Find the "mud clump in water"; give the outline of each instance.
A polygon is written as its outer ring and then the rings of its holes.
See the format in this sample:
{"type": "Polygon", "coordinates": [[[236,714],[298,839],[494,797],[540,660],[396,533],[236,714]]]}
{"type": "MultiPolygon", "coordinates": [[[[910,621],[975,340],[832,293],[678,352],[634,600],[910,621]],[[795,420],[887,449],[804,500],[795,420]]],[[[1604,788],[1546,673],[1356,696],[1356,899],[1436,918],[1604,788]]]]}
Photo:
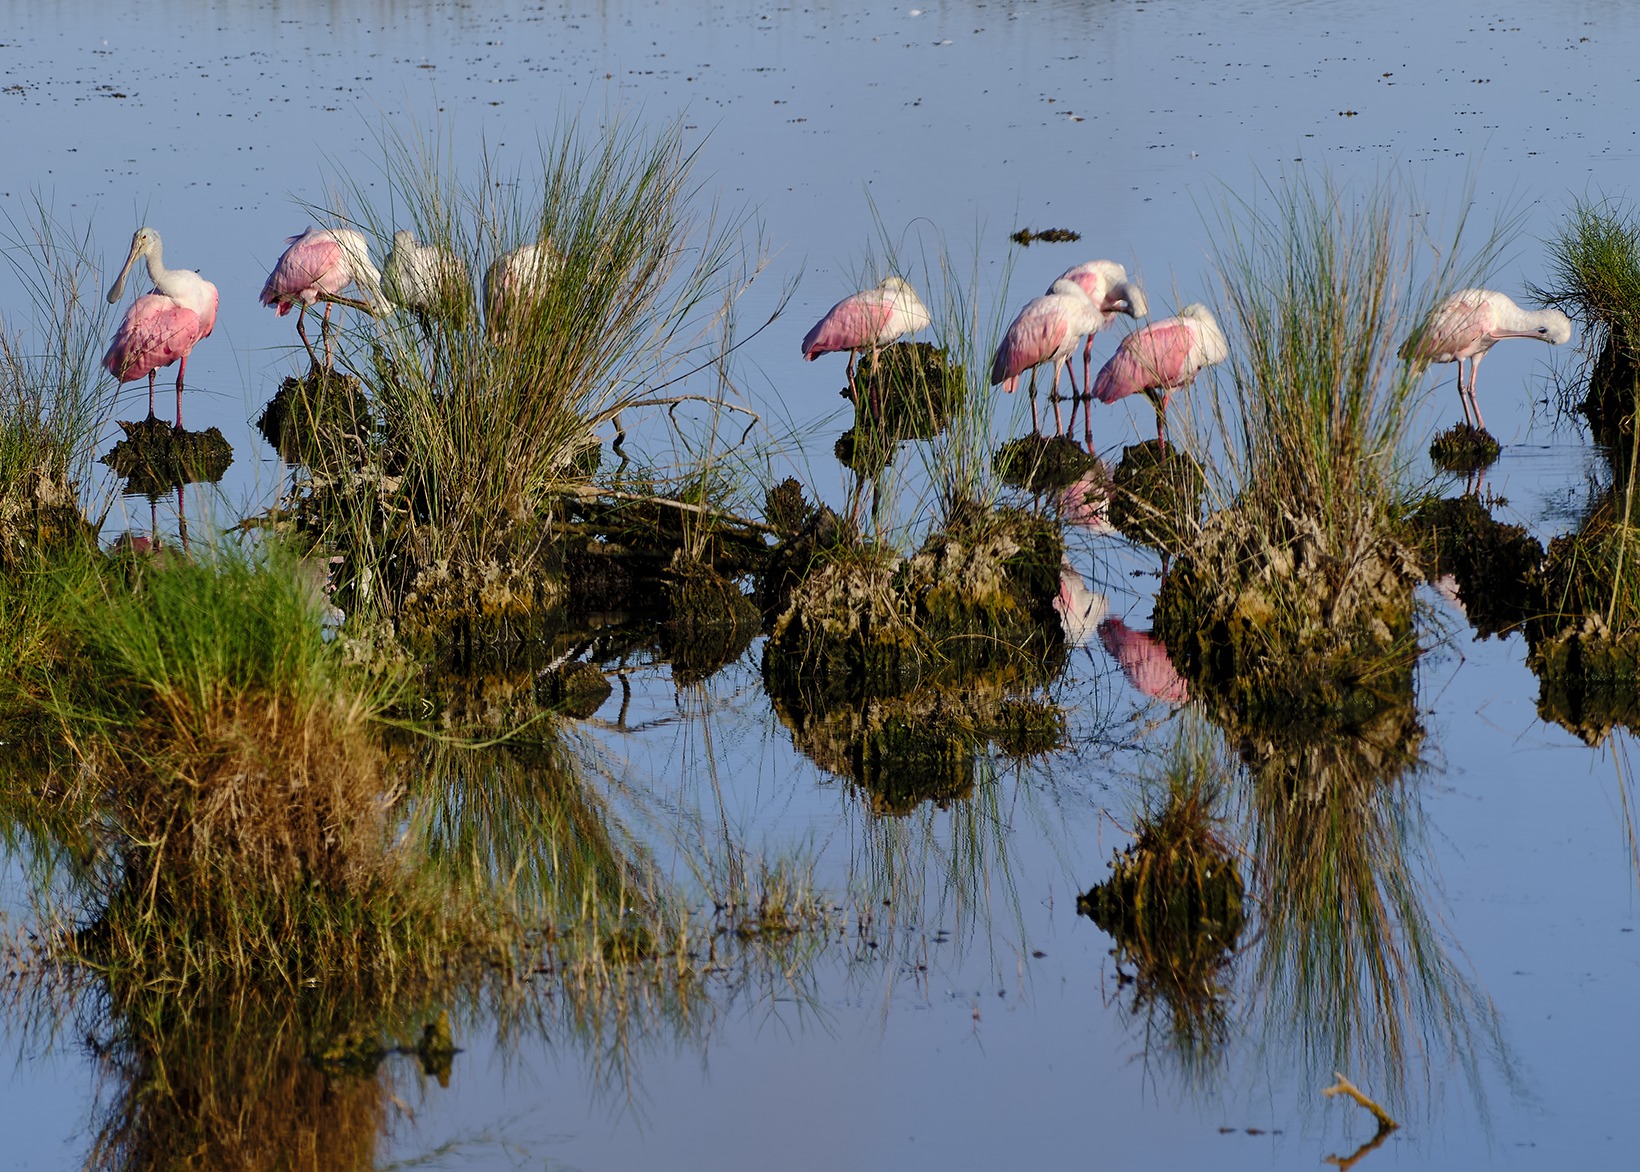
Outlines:
{"type": "Polygon", "coordinates": [[[1099,461],[1068,436],[1044,436],[1034,434],[1006,442],[993,453],[992,467],[1004,484],[1033,493],[1053,493],[1061,491],[1094,470],[1103,467],[1099,461]]]}
{"type": "Polygon", "coordinates": [[[1173,552],[1181,547],[1183,533],[1194,528],[1206,488],[1205,474],[1195,460],[1176,446],[1163,448],[1157,440],[1125,447],[1114,473],[1109,512],[1109,523],[1134,542],[1173,552]]]}
{"type": "Polygon", "coordinates": [[[1451,473],[1465,474],[1482,470],[1494,464],[1501,453],[1501,445],[1488,431],[1463,421],[1434,436],[1429,451],[1430,458],[1436,467],[1451,473]]]}
{"type": "Polygon", "coordinates": [[[1543,611],[1543,590],[1540,570],[1544,555],[1543,546],[1522,527],[1498,522],[1474,495],[1426,502],[1410,520],[1419,541],[1430,581],[1450,574],[1457,585],[1458,597],[1470,624],[1481,638],[1514,630],[1543,611]]]}
{"type": "Polygon", "coordinates": [[[592,664],[583,662],[570,662],[540,675],[536,679],[535,690],[538,700],[549,708],[573,719],[587,719],[594,715],[612,693],[612,687],[602,671],[592,664]]]}
{"type": "Polygon", "coordinates": [[[1636,362],[1625,326],[1609,326],[1609,333],[1591,371],[1585,395],[1575,409],[1588,420],[1594,438],[1599,442],[1610,444],[1632,431],[1632,422],[1640,396],[1640,366],[1636,362]]]}
{"type": "Polygon", "coordinates": [[[153,416],[139,422],[117,421],[125,436],[103,457],[103,464],[127,480],[126,491],[155,497],[181,485],[193,483],[214,483],[220,480],[233,461],[232,449],[218,428],[212,427],[200,432],[183,430],[153,416]]]}
{"type": "Polygon", "coordinates": [[[699,682],[741,657],[760,628],[760,616],[757,606],[736,586],[711,568],[685,556],[681,549],[670,567],[663,588],[669,615],[662,628],[662,645],[669,658],[674,680],[681,684],[699,682]]]}
{"type": "Polygon", "coordinates": [[[1154,628],[1192,692],[1220,710],[1220,723],[1283,724],[1297,722],[1345,729],[1371,717],[1409,675],[1415,647],[1412,629],[1414,584],[1422,578],[1415,553],[1387,525],[1360,518],[1340,554],[1327,551],[1335,543],[1314,520],[1284,512],[1273,525],[1247,510],[1227,509],[1211,516],[1163,581],[1155,605],[1154,628]]]}
{"type": "Polygon", "coordinates": [[[855,412],[854,424],[836,442],[833,453],[843,465],[862,476],[875,476],[889,465],[902,441],[930,439],[944,431],[965,393],[966,373],[962,366],[950,364],[946,352],[927,342],[898,342],[874,353],[867,352],[857,362],[853,396],[855,412]]]}
{"type": "Polygon", "coordinates": [[[315,368],[305,378],[287,377],[254,423],[259,432],[286,462],[320,468],[353,466],[365,458],[375,426],[361,382],[347,374],[315,368]]]}

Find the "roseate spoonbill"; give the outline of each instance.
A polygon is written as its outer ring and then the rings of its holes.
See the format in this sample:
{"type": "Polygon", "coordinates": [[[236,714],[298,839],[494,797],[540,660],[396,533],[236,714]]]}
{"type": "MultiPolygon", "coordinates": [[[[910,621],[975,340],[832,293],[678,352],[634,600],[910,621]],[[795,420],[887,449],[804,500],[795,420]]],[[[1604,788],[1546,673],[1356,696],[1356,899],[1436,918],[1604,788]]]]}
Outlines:
{"type": "Polygon", "coordinates": [[[1164,645],[1150,633],[1131,630],[1120,619],[1108,618],[1098,624],[1098,636],[1105,650],[1116,659],[1124,675],[1133,686],[1145,695],[1171,703],[1183,703],[1189,700],[1188,683],[1175,671],[1164,645]]]}
{"type": "Polygon", "coordinates": [[[304,233],[287,239],[287,246],[266,281],[260,295],[260,304],[274,307],[281,317],[295,305],[298,310],[297,332],[315,367],[319,364],[303,327],[306,310],[320,299],[326,302],[321,329],[327,370],[333,362],[327,327],[333,301],[375,312],[374,303],[381,301],[381,276],[370,261],[367,240],[359,230],[309,227],[304,233]],[[366,295],[362,303],[337,296],[351,283],[366,295]]]}
{"type": "Polygon", "coordinates": [[[549,238],[536,243],[523,245],[504,254],[489,266],[484,281],[486,326],[491,338],[496,339],[508,332],[540,302],[561,267],[561,257],[549,238]]]}
{"type": "Polygon", "coordinates": [[[1523,310],[1503,293],[1482,289],[1463,289],[1449,297],[1438,306],[1401,348],[1400,356],[1421,366],[1431,363],[1459,363],[1458,387],[1466,423],[1485,429],[1474,392],[1479,362],[1496,342],[1507,337],[1535,338],[1556,345],[1570,340],[1571,322],[1565,314],[1555,309],[1523,310]],[[1466,390],[1463,363],[1470,360],[1469,378],[1466,390]]]}
{"type": "Polygon", "coordinates": [[[1059,576],[1060,587],[1052,605],[1057,612],[1066,643],[1072,646],[1084,646],[1092,639],[1096,627],[1109,610],[1108,599],[1104,595],[1089,589],[1083,576],[1068,563],[1063,562],[1059,576]]]}
{"type": "Polygon", "coordinates": [[[1062,369],[1067,369],[1074,399],[1076,392],[1074,373],[1067,368],[1078,341],[1102,328],[1105,315],[1078,283],[1067,279],[1055,280],[1048,293],[1029,302],[1009,326],[995,354],[990,377],[991,386],[1001,383],[1007,393],[1016,390],[1021,372],[1031,370],[1030,390],[1034,429],[1040,430],[1035,395],[1036,368],[1043,363],[1053,363],[1053,384],[1050,395],[1055,410],[1056,434],[1064,428],[1059,406],[1058,381],[1062,369]]]}
{"type": "Polygon", "coordinates": [[[165,269],[160,235],[153,228],[143,226],[133,236],[128,257],[106,298],[111,305],[120,301],[128,275],[139,258],[145,262],[154,290],[137,298],[126,313],[104,357],[102,365],[122,383],[147,376],[150,384],[149,417],[154,415],[154,392],[157,369],[178,362],[176,427],[181,428],[181,403],[186,362],[193,347],[213,331],[219,302],[217,287],[194,271],[165,269]]]}
{"type": "Polygon", "coordinates": [[[448,248],[421,243],[411,231],[402,229],[394,232],[393,243],[382,265],[381,281],[384,297],[393,304],[411,312],[424,335],[431,337],[431,321],[441,319],[460,324],[471,311],[472,286],[471,275],[465,263],[448,248]]]}
{"type": "MultiPolygon", "coordinates": [[[[1074,267],[1061,274],[1059,279],[1073,281],[1083,289],[1105,315],[1104,325],[1109,325],[1116,313],[1123,313],[1134,318],[1148,316],[1148,305],[1141,288],[1129,280],[1124,266],[1111,260],[1094,260],[1074,267]]],[[[1091,356],[1094,334],[1089,333],[1083,351],[1084,389],[1091,383],[1091,356]]]]}
{"type": "Polygon", "coordinates": [[[1177,317],[1154,322],[1125,337],[1114,356],[1104,365],[1095,380],[1091,395],[1106,404],[1138,392],[1146,395],[1156,409],[1158,443],[1165,448],[1165,412],[1170,393],[1189,385],[1203,368],[1224,361],[1228,354],[1227,340],[1210,311],[1202,304],[1192,304],[1182,309],[1177,317]]]}
{"type": "Polygon", "coordinates": [[[875,359],[876,351],[906,335],[919,332],[931,325],[931,315],[908,282],[896,275],[890,275],[874,288],[855,293],[837,303],[808,331],[802,342],[802,355],[810,362],[825,353],[848,351],[847,381],[850,398],[854,397],[856,361],[859,352],[871,348],[875,359]]]}

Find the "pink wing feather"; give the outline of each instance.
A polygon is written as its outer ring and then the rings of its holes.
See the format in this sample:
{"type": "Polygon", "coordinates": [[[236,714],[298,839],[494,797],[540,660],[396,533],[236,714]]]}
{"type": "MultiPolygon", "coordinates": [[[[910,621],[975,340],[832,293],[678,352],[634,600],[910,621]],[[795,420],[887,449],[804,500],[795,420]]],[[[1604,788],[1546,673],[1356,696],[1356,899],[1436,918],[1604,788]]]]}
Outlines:
{"type": "Polygon", "coordinates": [[[340,244],[329,236],[306,233],[288,240],[289,246],[276,263],[261,292],[260,303],[266,306],[276,306],[280,315],[287,313],[292,302],[298,301],[311,306],[321,294],[336,294],[350,282],[351,274],[340,244]]]}
{"type": "Polygon", "coordinates": [[[1015,391],[1021,373],[1045,361],[1068,354],[1076,339],[1070,333],[1070,323],[1063,314],[1050,305],[1043,305],[1033,302],[1025,308],[1010,326],[995,355],[991,375],[991,385],[1002,383],[1006,392],[1015,391]]]}
{"type": "Polygon", "coordinates": [[[1172,389],[1184,384],[1196,373],[1189,361],[1195,338],[1194,330],[1188,323],[1173,319],[1148,325],[1125,338],[1116,352],[1100,371],[1095,381],[1093,393],[1096,398],[1107,404],[1135,393],[1153,389],[1172,389]]]}
{"type": "Polygon", "coordinates": [[[803,338],[802,353],[810,362],[823,353],[860,349],[874,344],[887,325],[892,312],[892,305],[871,291],[852,295],[836,304],[803,338]]]}
{"type": "Polygon", "coordinates": [[[103,366],[121,382],[135,381],[186,356],[205,334],[198,314],[165,295],[150,293],[137,298],[127,312],[103,360],[103,366]]]}

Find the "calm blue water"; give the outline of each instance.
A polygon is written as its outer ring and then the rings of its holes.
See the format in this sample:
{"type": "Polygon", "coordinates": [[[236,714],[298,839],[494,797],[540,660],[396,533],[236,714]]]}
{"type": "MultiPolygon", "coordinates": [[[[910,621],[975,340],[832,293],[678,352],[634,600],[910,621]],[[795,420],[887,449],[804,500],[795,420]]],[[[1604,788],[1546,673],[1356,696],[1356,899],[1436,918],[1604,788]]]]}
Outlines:
{"type": "MultiPolygon", "coordinates": [[[[459,3],[208,5],[159,1],[131,11],[80,5],[11,5],[0,29],[0,205],[20,231],[35,196],[91,234],[110,272],[141,222],[160,229],[168,263],[201,269],[223,293],[217,329],[190,360],[189,424],[220,426],[239,454],[220,490],[190,489],[190,523],[266,504],[283,472],[246,423],[296,361],[294,329],[255,301],[282,243],[345,183],[384,200],[382,128],[438,127],[467,166],[486,149],[516,167],[565,119],[684,120],[707,195],[754,213],[771,251],[768,271],[742,302],[743,321],[761,321],[786,279],[802,275],[789,314],[743,351],[736,382],[749,404],[806,439],[815,489],[839,502],[846,482],[827,454],[843,419],[841,358],[801,363],[797,340],[827,306],[875,276],[872,259],[892,249],[925,290],[942,251],[977,276],[984,312],[1001,321],[1069,264],[1108,255],[1141,275],[1156,314],[1222,294],[1210,261],[1220,210],[1305,166],[1364,184],[1391,175],[1419,194],[1438,244],[1467,198],[1480,231],[1513,216],[1516,231],[1489,283],[1516,296],[1543,274],[1542,246],[1573,196],[1629,193],[1640,178],[1633,100],[1640,14],[1624,3],[1494,4],[1484,14],[1413,3],[1101,3],[536,6],[508,10],[459,3]],[[1006,236],[1020,226],[1076,228],[1081,244],[1011,249],[1006,236]]],[[[1296,1025],[1238,969],[1224,1066],[1193,1080],[1125,1014],[1106,935],[1075,913],[1075,895],[1100,879],[1132,816],[1136,773],[1181,719],[1132,690],[1096,643],[1057,690],[1076,704],[1077,749],[1039,768],[1003,770],[979,801],[878,824],[852,787],[797,754],[758,686],[755,658],[684,694],[659,670],[634,678],[633,734],[597,734],[626,777],[662,802],[705,807],[754,844],[808,843],[822,883],[843,892],[894,861],[914,891],[893,948],[827,950],[805,1003],[777,985],[732,997],[704,1044],[643,1046],[628,1087],[599,1086],[574,1048],[539,1039],[502,1045],[483,1021],[464,1027],[449,1089],[396,1072],[399,1111],[378,1159],[444,1167],[996,1167],[1019,1163],[1297,1168],[1350,1152],[1373,1132],[1365,1114],[1317,1094],[1330,1077],[1296,1025]]],[[[1540,719],[1520,637],[1478,643],[1432,593],[1447,630],[1418,672],[1426,767],[1400,784],[1407,844],[1442,951],[1471,988],[1458,1031],[1419,1020],[1397,1112],[1405,1125],[1365,1166],[1560,1168],[1626,1166],[1640,1138],[1629,1071],[1640,1036],[1640,956],[1626,733],[1594,750],[1540,719]]],[[[1541,401],[1578,355],[1520,342],[1493,351],[1479,397],[1506,454],[1487,482],[1511,502],[1502,512],[1546,537],[1576,524],[1589,456],[1575,430],[1555,430],[1541,401]]],[[[0,1117],[16,1167],[78,1165],[98,1066],[71,1035],[46,1044],[10,1023],[0,1117]]],[[[1156,562],[1113,539],[1084,538],[1074,556],[1133,626],[1146,626],[1156,562]]],[[[1101,448],[1150,434],[1149,406],[1123,403],[1095,416],[1101,448]]],[[[1438,368],[1422,421],[1430,430],[1458,417],[1450,368],[1438,368]]],[[[23,329],[29,313],[8,273],[0,273],[0,315],[23,329]]]]}

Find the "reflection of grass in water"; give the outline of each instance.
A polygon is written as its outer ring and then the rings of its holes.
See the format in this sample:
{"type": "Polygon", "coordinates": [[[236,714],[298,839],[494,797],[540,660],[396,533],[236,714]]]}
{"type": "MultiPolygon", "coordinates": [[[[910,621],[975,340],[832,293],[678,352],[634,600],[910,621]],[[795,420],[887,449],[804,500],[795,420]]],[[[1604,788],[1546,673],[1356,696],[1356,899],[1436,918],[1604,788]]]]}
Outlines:
{"type": "Polygon", "coordinates": [[[1273,1037],[1290,1030],[1300,1040],[1309,1078],[1325,1079],[1333,1069],[1355,1072],[1404,1104],[1413,1074],[1429,1078],[1446,1062],[1460,1067],[1479,1101],[1482,1094],[1480,1062],[1491,1058],[1509,1078],[1509,1062],[1492,1002],[1459,967],[1429,897],[1435,886],[1423,860],[1421,814],[1408,774],[1416,766],[1416,729],[1384,720],[1372,738],[1331,737],[1280,745],[1248,745],[1250,850],[1263,930],[1256,984],[1268,1003],[1266,1028],[1273,1037]]]}
{"type": "Polygon", "coordinates": [[[1212,729],[1191,709],[1167,747],[1155,772],[1142,776],[1134,842],[1114,856],[1110,878],[1078,899],[1078,909],[1116,939],[1118,960],[1133,967],[1122,979],[1133,987],[1130,1015],[1143,1023],[1148,1045],[1156,1036],[1190,1082],[1202,1081],[1221,1066],[1230,1026],[1227,998],[1233,952],[1243,923],[1242,886],[1233,846],[1222,834],[1224,800],[1234,766],[1212,729]]]}

